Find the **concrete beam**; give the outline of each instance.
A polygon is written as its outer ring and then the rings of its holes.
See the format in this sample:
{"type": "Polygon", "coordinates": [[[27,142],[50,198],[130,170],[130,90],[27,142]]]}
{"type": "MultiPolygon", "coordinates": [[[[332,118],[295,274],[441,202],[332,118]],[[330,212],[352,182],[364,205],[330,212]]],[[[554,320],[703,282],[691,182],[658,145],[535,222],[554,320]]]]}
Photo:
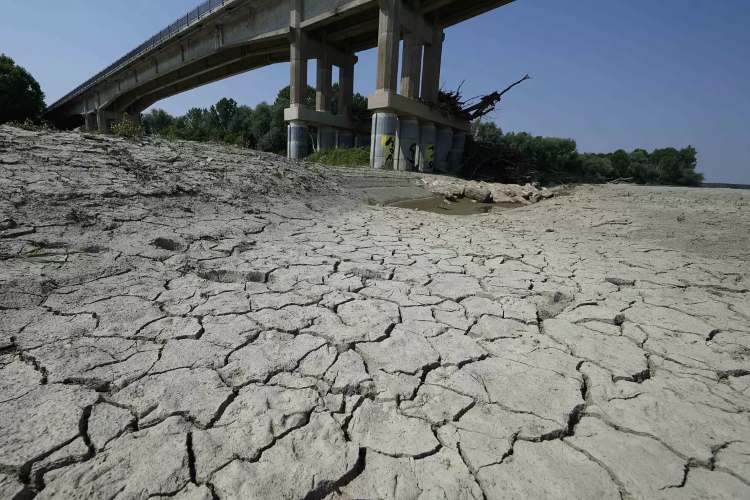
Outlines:
{"type": "Polygon", "coordinates": [[[401,116],[410,116],[415,117],[422,121],[434,123],[451,127],[460,130],[469,131],[471,127],[469,122],[440,112],[418,101],[396,94],[379,91],[368,98],[368,109],[375,112],[385,110],[390,110],[395,112],[401,116]]]}

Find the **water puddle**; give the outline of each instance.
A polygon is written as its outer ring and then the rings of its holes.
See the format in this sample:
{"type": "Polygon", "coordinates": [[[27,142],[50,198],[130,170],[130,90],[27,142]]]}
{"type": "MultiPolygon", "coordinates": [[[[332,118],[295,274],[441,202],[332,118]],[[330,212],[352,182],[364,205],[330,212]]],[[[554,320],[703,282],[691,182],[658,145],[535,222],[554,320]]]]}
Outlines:
{"type": "Polygon", "coordinates": [[[455,201],[449,201],[441,196],[401,201],[388,205],[393,207],[423,211],[447,215],[464,216],[489,213],[495,211],[502,211],[524,206],[520,204],[508,203],[495,204],[491,203],[481,203],[466,198],[462,198],[455,201]]]}

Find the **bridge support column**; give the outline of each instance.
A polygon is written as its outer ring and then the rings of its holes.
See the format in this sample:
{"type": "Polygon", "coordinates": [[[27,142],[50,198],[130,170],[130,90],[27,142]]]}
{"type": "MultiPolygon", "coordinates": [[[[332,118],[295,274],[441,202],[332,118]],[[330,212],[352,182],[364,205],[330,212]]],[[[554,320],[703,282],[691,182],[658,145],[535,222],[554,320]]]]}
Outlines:
{"type": "Polygon", "coordinates": [[[84,129],[87,131],[94,131],[98,129],[97,122],[97,115],[94,113],[87,113],[83,115],[84,117],[84,129]]]}
{"type": "Polygon", "coordinates": [[[424,53],[424,64],[421,85],[421,95],[422,101],[432,104],[437,103],[440,86],[440,80],[442,56],[442,48],[444,40],[444,31],[435,26],[433,33],[433,39],[430,45],[425,46],[424,53]]]}
{"type": "MultiPolygon", "coordinates": [[[[323,46],[322,52],[319,56],[317,63],[316,94],[316,111],[323,113],[331,113],[332,73],[332,65],[330,61],[327,48],[323,46]]],[[[318,150],[324,151],[335,147],[335,139],[336,133],[335,129],[329,126],[318,125],[317,144],[318,150]]]]}
{"type": "Polygon", "coordinates": [[[353,131],[347,130],[339,130],[337,133],[337,148],[351,148],[355,146],[355,135],[353,131]]]}
{"type": "Polygon", "coordinates": [[[296,160],[303,159],[308,153],[308,132],[306,124],[300,121],[291,121],[288,126],[288,135],[287,146],[288,158],[296,160]]]}
{"type": "Polygon", "coordinates": [[[421,125],[419,146],[418,151],[418,171],[426,173],[430,173],[434,171],[435,150],[436,136],[436,127],[434,123],[426,122],[421,125]]]}
{"type": "Polygon", "coordinates": [[[453,144],[453,129],[449,126],[440,126],[437,130],[437,136],[435,148],[435,171],[442,173],[448,173],[450,170],[449,157],[453,144]]]}
{"type": "Polygon", "coordinates": [[[455,130],[453,135],[452,148],[449,157],[449,166],[451,173],[456,173],[460,171],[463,166],[466,138],[466,132],[461,130],[455,130]]]}
{"type": "Polygon", "coordinates": [[[410,117],[401,117],[399,120],[395,169],[401,171],[411,171],[415,170],[417,162],[417,151],[420,135],[420,129],[419,122],[416,118],[410,117]]]}
{"type": "Polygon", "coordinates": [[[373,114],[372,121],[371,157],[370,159],[371,167],[378,169],[386,169],[390,170],[394,169],[395,165],[396,135],[398,123],[398,118],[395,113],[387,111],[380,111],[373,114]]]}

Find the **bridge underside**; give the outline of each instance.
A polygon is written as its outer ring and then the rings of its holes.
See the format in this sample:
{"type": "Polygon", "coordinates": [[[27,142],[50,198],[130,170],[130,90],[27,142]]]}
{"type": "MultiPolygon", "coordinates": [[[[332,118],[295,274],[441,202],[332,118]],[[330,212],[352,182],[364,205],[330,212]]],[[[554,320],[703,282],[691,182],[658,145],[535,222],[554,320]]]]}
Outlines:
{"type": "Polygon", "coordinates": [[[378,168],[448,170],[459,168],[468,124],[460,118],[442,113],[435,108],[439,87],[442,48],[445,28],[508,3],[513,0],[483,0],[470,2],[454,0],[213,0],[214,10],[83,88],[65,97],[48,110],[47,118],[59,126],[69,128],[81,126],[108,131],[111,124],[126,115],[137,118],[142,111],[160,100],[203,85],[274,63],[290,62],[291,103],[285,114],[289,127],[288,155],[293,158],[302,158],[308,153],[310,144],[317,148],[346,147],[371,141],[371,166],[378,168]],[[368,99],[373,118],[371,124],[354,123],[350,115],[356,53],[378,46],[377,91],[368,99]],[[315,110],[304,107],[302,97],[307,81],[307,62],[311,59],[317,59],[315,110]],[[333,65],[339,68],[340,90],[338,115],[331,112],[333,65]]]}

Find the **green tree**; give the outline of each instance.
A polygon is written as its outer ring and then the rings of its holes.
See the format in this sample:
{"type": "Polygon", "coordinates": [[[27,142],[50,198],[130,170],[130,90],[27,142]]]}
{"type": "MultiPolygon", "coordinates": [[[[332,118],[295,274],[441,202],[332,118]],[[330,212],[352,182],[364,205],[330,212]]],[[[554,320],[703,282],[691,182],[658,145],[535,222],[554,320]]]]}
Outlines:
{"type": "Polygon", "coordinates": [[[0,123],[12,121],[22,122],[26,120],[39,121],[45,109],[44,96],[39,84],[24,68],[17,65],[10,57],[0,53],[0,123]]]}
{"type": "Polygon", "coordinates": [[[146,134],[161,135],[165,135],[175,122],[175,118],[162,109],[154,109],[142,116],[142,124],[146,134]]]}
{"type": "Polygon", "coordinates": [[[626,151],[619,149],[612,154],[610,160],[614,175],[619,178],[624,178],[631,177],[630,164],[630,155],[626,151]]]}

